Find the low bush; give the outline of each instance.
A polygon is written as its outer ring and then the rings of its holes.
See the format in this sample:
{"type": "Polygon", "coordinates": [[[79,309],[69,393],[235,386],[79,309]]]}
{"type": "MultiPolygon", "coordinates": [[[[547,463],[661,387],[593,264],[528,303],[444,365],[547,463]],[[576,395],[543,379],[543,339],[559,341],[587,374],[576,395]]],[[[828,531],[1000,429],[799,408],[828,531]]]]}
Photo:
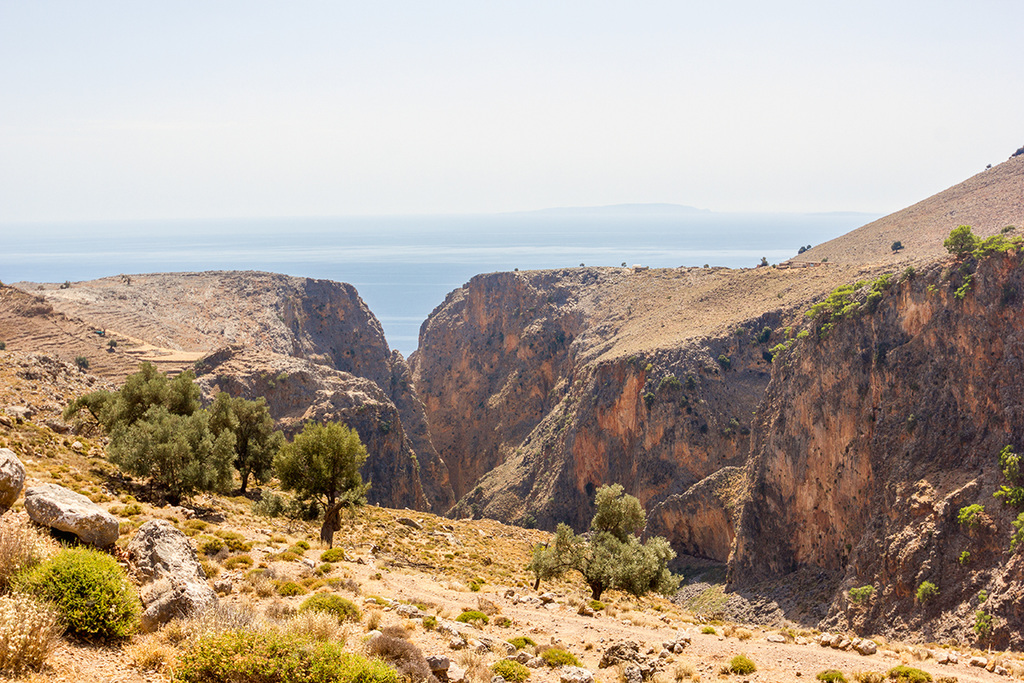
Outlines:
{"type": "Polygon", "coordinates": [[[849,598],[852,603],[859,604],[863,603],[869,600],[873,594],[874,588],[872,585],[864,585],[866,586],[851,588],[848,592],[849,598]]]}
{"type": "Polygon", "coordinates": [[[524,665],[518,662],[511,660],[500,660],[491,667],[491,671],[496,675],[512,683],[521,683],[530,677],[530,670],[524,665]]]}
{"type": "Polygon", "coordinates": [[[253,566],[254,562],[252,557],[248,555],[243,554],[233,556],[224,561],[223,565],[225,569],[230,569],[228,570],[239,568],[247,569],[253,566]]]}
{"type": "Polygon", "coordinates": [[[19,586],[53,605],[60,614],[64,623],[70,631],[78,635],[105,638],[129,637],[137,628],[141,609],[138,594],[128,579],[124,570],[111,556],[98,551],[82,548],[67,548],[30,570],[19,581],[19,586]]]}
{"type": "Polygon", "coordinates": [[[886,677],[900,683],[930,683],[933,677],[927,672],[916,668],[900,665],[889,670],[886,677]]]}
{"type": "Polygon", "coordinates": [[[311,610],[299,611],[288,616],[281,629],[284,633],[310,639],[317,642],[328,641],[335,641],[341,644],[345,643],[345,634],[339,620],[332,614],[327,612],[311,610]]]}
{"type": "Polygon", "coordinates": [[[916,597],[919,602],[924,603],[930,600],[939,594],[939,589],[935,584],[929,581],[923,581],[919,586],[916,592],[916,597]]]}
{"type": "Polygon", "coordinates": [[[507,640],[507,642],[513,645],[518,651],[527,647],[536,647],[536,642],[528,636],[517,636],[507,640]]]}
{"type": "Polygon", "coordinates": [[[457,622],[474,624],[479,625],[485,625],[489,623],[489,617],[481,611],[475,610],[468,610],[461,613],[456,619],[457,622]]]}
{"type": "Polygon", "coordinates": [[[830,669],[819,672],[816,676],[817,680],[822,681],[825,683],[846,683],[846,679],[844,675],[841,671],[833,669],[830,669]]]}
{"type": "Polygon", "coordinates": [[[307,590],[295,582],[289,581],[279,583],[276,587],[276,592],[283,597],[288,597],[306,594],[307,590]]]}
{"type": "Polygon", "coordinates": [[[701,628],[701,634],[712,635],[717,635],[717,630],[712,626],[705,626],[701,628]]]}
{"type": "Polygon", "coordinates": [[[741,675],[747,675],[755,672],[757,668],[753,661],[744,655],[740,654],[733,657],[729,662],[728,669],[730,673],[741,675]]]}
{"type": "Polygon", "coordinates": [[[592,610],[596,611],[600,611],[604,609],[606,605],[602,601],[590,599],[588,605],[592,610]]]}
{"type": "Polygon", "coordinates": [[[371,639],[367,645],[367,653],[381,659],[395,667],[400,675],[405,679],[417,682],[427,681],[431,683],[436,682],[429,665],[420,649],[415,645],[404,638],[393,635],[381,634],[371,639]]]}
{"type": "Polygon", "coordinates": [[[24,594],[0,595],[0,672],[19,673],[28,669],[37,670],[44,664],[48,655],[55,645],[62,630],[56,610],[24,594]]]}
{"type": "Polygon", "coordinates": [[[398,683],[398,673],[382,662],[343,651],[340,644],[332,642],[314,642],[299,637],[280,634],[272,631],[230,631],[202,638],[180,655],[175,671],[175,683],[244,683],[252,681],[263,683],[398,683]]]}
{"type": "Polygon", "coordinates": [[[570,666],[581,666],[580,660],[573,654],[565,650],[557,648],[551,648],[542,652],[540,656],[549,667],[570,666]]]}
{"type": "Polygon", "coordinates": [[[335,616],[339,622],[348,620],[358,622],[362,618],[359,608],[351,601],[338,595],[322,593],[310,596],[300,604],[300,611],[317,611],[331,614],[335,616]]]}
{"type": "Polygon", "coordinates": [[[973,504],[961,508],[958,512],[957,520],[959,524],[971,527],[976,527],[981,523],[983,514],[985,510],[984,506],[979,504],[973,504]]]}
{"type": "Polygon", "coordinates": [[[320,558],[321,562],[337,562],[345,560],[345,552],[340,548],[332,548],[321,553],[320,558]]]}
{"type": "Polygon", "coordinates": [[[437,627],[437,618],[431,615],[427,615],[422,620],[423,628],[428,631],[434,631],[437,627]]]}

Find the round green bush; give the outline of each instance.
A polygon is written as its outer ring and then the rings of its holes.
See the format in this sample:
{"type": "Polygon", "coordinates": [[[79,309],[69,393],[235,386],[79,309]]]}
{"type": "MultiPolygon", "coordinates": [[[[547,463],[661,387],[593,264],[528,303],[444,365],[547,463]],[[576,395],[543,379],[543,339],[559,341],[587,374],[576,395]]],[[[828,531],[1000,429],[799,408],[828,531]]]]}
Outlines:
{"type": "Polygon", "coordinates": [[[517,636],[507,640],[511,644],[518,650],[523,649],[528,646],[532,647],[536,647],[536,642],[528,636],[517,636]]]}
{"type": "Polygon", "coordinates": [[[306,589],[292,581],[286,581],[278,584],[276,588],[278,594],[284,597],[288,597],[306,594],[306,589]]]}
{"type": "Polygon", "coordinates": [[[325,612],[336,616],[339,622],[349,620],[358,622],[361,618],[361,614],[359,608],[349,600],[337,595],[322,593],[310,596],[300,604],[300,611],[314,611],[325,612]]]}
{"type": "Polygon", "coordinates": [[[322,562],[337,562],[345,560],[345,554],[342,548],[332,548],[321,553],[320,558],[322,562]]]}
{"type": "Polygon", "coordinates": [[[529,677],[531,672],[526,666],[518,662],[511,660],[500,660],[491,667],[492,672],[506,680],[513,683],[521,683],[529,677]]]}
{"type": "Polygon", "coordinates": [[[209,683],[214,682],[239,683],[253,681],[265,683],[398,683],[397,672],[383,662],[343,651],[341,644],[334,642],[312,642],[293,636],[283,635],[274,631],[255,631],[241,630],[224,632],[202,638],[179,657],[174,676],[175,683],[209,683]]]}
{"type": "Polygon", "coordinates": [[[931,674],[923,670],[903,665],[899,665],[889,670],[887,674],[888,678],[901,683],[929,683],[933,680],[931,674]]]}
{"type": "Polygon", "coordinates": [[[127,637],[137,630],[141,607],[137,592],[129,581],[123,568],[110,556],[99,551],[83,548],[67,548],[28,572],[20,579],[20,588],[54,605],[68,629],[78,635],[105,638],[127,637]]]}
{"type": "Polygon", "coordinates": [[[822,681],[825,683],[847,683],[847,680],[841,671],[833,669],[820,671],[816,676],[817,680],[822,681]]]}
{"type": "Polygon", "coordinates": [[[567,651],[557,648],[551,648],[542,652],[540,656],[549,667],[570,666],[581,666],[580,660],[573,654],[567,651]]]}
{"type": "Polygon", "coordinates": [[[731,673],[741,675],[745,675],[753,673],[756,669],[754,662],[744,655],[737,655],[731,659],[728,668],[731,673]]]}
{"type": "Polygon", "coordinates": [[[456,619],[457,622],[466,623],[478,623],[487,624],[489,621],[489,617],[481,611],[475,610],[467,610],[460,614],[456,619]]]}

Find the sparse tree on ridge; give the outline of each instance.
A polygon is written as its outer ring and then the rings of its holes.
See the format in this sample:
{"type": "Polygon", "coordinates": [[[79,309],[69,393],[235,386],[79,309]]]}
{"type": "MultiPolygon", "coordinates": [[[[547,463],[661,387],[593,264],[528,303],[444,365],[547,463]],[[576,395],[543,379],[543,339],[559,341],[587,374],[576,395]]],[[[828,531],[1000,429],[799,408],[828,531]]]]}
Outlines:
{"type": "Polygon", "coordinates": [[[250,475],[261,485],[271,477],[274,458],[284,443],[283,433],[275,429],[275,425],[263,396],[253,400],[230,396],[225,392],[219,392],[210,408],[210,428],[216,437],[227,431],[234,435],[234,466],[239,472],[241,493],[245,495],[250,475]]]}

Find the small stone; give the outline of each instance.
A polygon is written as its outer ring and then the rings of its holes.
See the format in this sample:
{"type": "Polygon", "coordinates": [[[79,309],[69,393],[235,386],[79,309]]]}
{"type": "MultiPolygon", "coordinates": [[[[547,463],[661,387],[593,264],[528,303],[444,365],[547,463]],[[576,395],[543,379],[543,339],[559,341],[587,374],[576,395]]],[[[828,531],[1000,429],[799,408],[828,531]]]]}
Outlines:
{"type": "Polygon", "coordinates": [[[447,656],[439,655],[431,655],[426,657],[426,660],[432,672],[448,671],[451,665],[451,661],[447,656]]]}
{"type": "Polygon", "coordinates": [[[468,644],[466,640],[460,637],[455,637],[450,639],[449,644],[449,648],[452,650],[461,650],[466,648],[468,644]]]}
{"type": "Polygon", "coordinates": [[[555,601],[557,596],[551,592],[547,592],[539,596],[542,603],[546,605],[555,601]]]}
{"type": "Polygon", "coordinates": [[[532,668],[540,668],[546,665],[546,663],[541,657],[538,656],[528,659],[526,663],[525,663],[527,667],[532,668]]]}
{"type": "Polygon", "coordinates": [[[233,589],[233,582],[229,579],[220,579],[214,582],[214,588],[215,592],[221,595],[228,595],[232,593],[233,589]]]}
{"type": "Polygon", "coordinates": [[[490,683],[506,683],[506,681],[503,677],[499,675],[496,675],[491,678],[490,683]]]}
{"type": "Polygon", "coordinates": [[[76,440],[76,441],[72,443],[71,448],[76,451],[82,451],[84,448],[84,446],[81,442],[76,440]]]}
{"type": "Polygon", "coordinates": [[[464,683],[466,675],[466,670],[456,664],[452,663],[447,670],[447,679],[449,683],[464,683]]]}
{"type": "Polygon", "coordinates": [[[970,666],[984,668],[988,665],[988,661],[985,657],[977,656],[973,656],[968,662],[970,666]]]}
{"type": "Polygon", "coordinates": [[[585,604],[581,604],[577,612],[578,615],[588,617],[594,617],[594,610],[585,604]]]}
{"type": "Polygon", "coordinates": [[[1009,676],[1009,670],[1000,665],[996,665],[993,669],[993,673],[1002,676],[1009,676]]]}
{"type": "Polygon", "coordinates": [[[877,644],[873,641],[869,639],[861,639],[856,646],[856,650],[862,655],[867,656],[875,654],[877,651],[877,644]]]}
{"type": "Polygon", "coordinates": [[[773,634],[766,637],[766,642],[777,643],[786,643],[786,638],[779,634],[773,634]]]}
{"type": "Polygon", "coordinates": [[[623,671],[623,676],[625,683],[643,683],[643,676],[640,667],[635,664],[628,664],[623,671]]]}
{"type": "Polygon", "coordinates": [[[421,524],[415,520],[407,517],[401,517],[396,519],[397,523],[404,525],[417,530],[421,530],[423,528],[421,524]]]}
{"type": "Polygon", "coordinates": [[[594,683],[593,673],[586,669],[574,666],[563,666],[559,671],[559,679],[560,683],[594,683]]]}

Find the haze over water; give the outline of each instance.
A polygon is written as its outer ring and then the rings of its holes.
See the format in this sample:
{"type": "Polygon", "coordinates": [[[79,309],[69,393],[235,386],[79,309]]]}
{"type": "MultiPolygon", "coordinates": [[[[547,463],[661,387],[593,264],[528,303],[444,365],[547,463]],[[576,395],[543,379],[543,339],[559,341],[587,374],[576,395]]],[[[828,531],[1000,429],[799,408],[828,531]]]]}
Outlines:
{"type": "Polygon", "coordinates": [[[793,257],[801,246],[818,244],[874,220],[875,215],[860,213],[791,214],[745,214],[715,213],[671,205],[626,205],[593,209],[564,209],[510,214],[435,216],[381,216],[322,218],[0,224],[4,247],[0,255],[0,280],[6,283],[79,281],[120,274],[214,270],[259,270],[352,283],[383,325],[389,344],[407,356],[417,347],[419,326],[445,296],[475,275],[486,272],[589,266],[647,265],[653,267],[703,266],[753,267],[765,256],[771,264],[793,257]]]}

